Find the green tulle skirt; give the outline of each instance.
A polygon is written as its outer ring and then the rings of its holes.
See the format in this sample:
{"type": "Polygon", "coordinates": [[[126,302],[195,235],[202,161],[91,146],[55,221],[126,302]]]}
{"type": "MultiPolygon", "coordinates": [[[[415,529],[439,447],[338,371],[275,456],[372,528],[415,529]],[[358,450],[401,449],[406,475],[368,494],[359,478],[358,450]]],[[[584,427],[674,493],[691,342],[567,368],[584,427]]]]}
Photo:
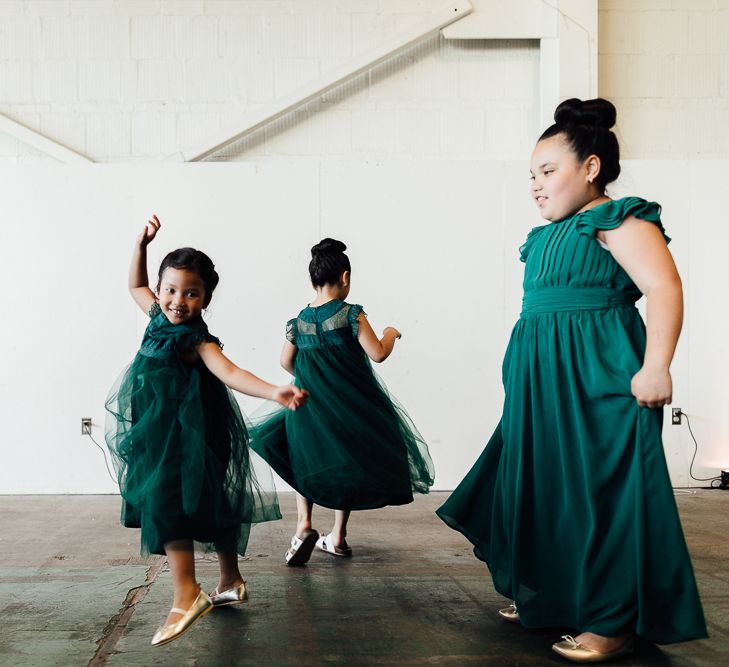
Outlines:
{"type": "Polygon", "coordinates": [[[254,415],[250,446],[262,456],[289,485],[316,504],[333,509],[363,510],[410,503],[414,492],[426,494],[433,483],[433,466],[426,444],[403,408],[397,403],[374,373],[370,363],[356,339],[336,345],[311,349],[301,349],[297,352],[295,372],[297,385],[309,391],[311,396],[305,406],[293,412],[274,408],[273,412],[254,415]]]}
{"type": "Polygon", "coordinates": [[[141,554],[165,554],[164,545],[174,540],[191,539],[203,550],[245,552],[251,523],[281,518],[270,469],[248,449],[248,429],[237,403],[230,391],[201,362],[189,366],[176,359],[159,359],[138,354],[132,364],[123,372],[107,398],[106,440],[113,459],[123,500],[122,523],[128,527],[141,528],[141,554]]]}
{"type": "Polygon", "coordinates": [[[487,563],[497,592],[515,601],[525,627],[563,627],[610,636],[631,633],[663,644],[707,636],[702,609],[669,478],[661,440],[662,409],[640,408],[630,390],[631,378],[641,368],[645,345],[645,329],[635,307],[523,315],[514,329],[503,366],[506,393],[503,418],[477,462],[437,513],[447,524],[463,533],[474,545],[475,555],[487,563]]]}

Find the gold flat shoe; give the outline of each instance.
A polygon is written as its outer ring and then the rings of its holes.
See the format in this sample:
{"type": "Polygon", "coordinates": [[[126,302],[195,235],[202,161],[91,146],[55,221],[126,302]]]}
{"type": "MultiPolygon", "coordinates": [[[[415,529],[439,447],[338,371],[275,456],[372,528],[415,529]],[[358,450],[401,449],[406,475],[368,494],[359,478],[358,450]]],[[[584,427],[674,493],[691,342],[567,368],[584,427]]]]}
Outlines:
{"type": "Polygon", "coordinates": [[[553,644],[552,649],[562,657],[573,662],[582,663],[595,663],[608,661],[628,654],[633,652],[634,648],[632,638],[628,638],[618,649],[610,652],[600,652],[596,650],[588,648],[578,642],[571,635],[566,635],[562,637],[563,641],[553,644]]]}
{"type": "Polygon", "coordinates": [[[170,642],[176,639],[186,632],[196,621],[207,613],[213,609],[213,603],[210,598],[204,591],[200,590],[199,594],[189,609],[185,610],[177,607],[171,609],[172,612],[178,613],[183,615],[179,621],[162,626],[158,629],[153,638],[151,644],[154,646],[159,646],[170,642]]]}
{"type": "Polygon", "coordinates": [[[210,595],[213,606],[217,607],[245,603],[248,599],[248,595],[245,582],[244,582],[238,586],[228,589],[218,594],[217,587],[210,595]]]}
{"type": "Polygon", "coordinates": [[[503,608],[498,611],[498,613],[502,619],[508,622],[515,623],[520,623],[520,617],[516,605],[512,602],[509,607],[503,608]]]}

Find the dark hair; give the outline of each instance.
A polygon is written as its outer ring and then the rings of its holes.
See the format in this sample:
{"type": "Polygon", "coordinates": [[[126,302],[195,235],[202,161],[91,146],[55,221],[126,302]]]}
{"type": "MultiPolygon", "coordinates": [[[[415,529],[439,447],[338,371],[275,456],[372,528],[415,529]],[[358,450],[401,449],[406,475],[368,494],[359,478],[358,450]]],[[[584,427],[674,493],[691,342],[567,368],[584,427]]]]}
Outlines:
{"type": "Polygon", "coordinates": [[[311,248],[312,258],[309,265],[309,271],[312,284],[317,288],[328,284],[336,284],[344,271],[351,271],[350,260],[344,252],[347,246],[340,241],[329,238],[325,238],[311,248]]]}
{"type": "Polygon", "coordinates": [[[578,160],[583,161],[593,154],[599,157],[601,164],[600,171],[596,178],[595,183],[602,193],[606,186],[617,179],[621,170],[619,160],[619,146],[616,135],[610,130],[616,123],[616,107],[606,99],[598,98],[583,101],[576,98],[571,98],[560,103],[555,110],[554,117],[555,123],[545,130],[538,141],[560,134],[564,135],[578,160]]]}
{"type": "Polygon", "coordinates": [[[168,268],[191,271],[197,274],[203,282],[205,290],[205,307],[209,304],[213,293],[219,281],[219,277],[211,260],[204,252],[188,247],[184,247],[172,251],[165,256],[159,268],[157,290],[159,292],[164,271],[168,268]]]}

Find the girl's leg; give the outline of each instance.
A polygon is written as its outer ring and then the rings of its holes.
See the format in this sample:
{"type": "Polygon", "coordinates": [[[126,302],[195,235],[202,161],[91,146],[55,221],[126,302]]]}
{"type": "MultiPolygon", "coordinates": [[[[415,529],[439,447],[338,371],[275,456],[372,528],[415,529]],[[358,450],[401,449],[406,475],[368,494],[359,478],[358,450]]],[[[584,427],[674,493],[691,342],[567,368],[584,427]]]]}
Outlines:
{"type": "Polygon", "coordinates": [[[298,519],[296,534],[301,540],[305,533],[312,530],[312,520],[313,502],[298,493],[296,495],[298,519]]]}
{"type": "MultiPolygon", "coordinates": [[[[200,587],[196,580],[193,544],[192,540],[176,540],[166,543],[164,546],[171,572],[174,589],[174,600],[172,606],[187,610],[192,606],[200,591],[200,587]]],[[[170,612],[164,624],[169,624],[180,620],[181,615],[175,612],[170,612]]]]}
{"type": "Polygon", "coordinates": [[[351,512],[348,510],[335,510],[335,519],[334,526],[331,532],[333,545],[337,547],[342,547],[346,546],[347,525],[351,512]]]}
{"type": "Polygon", "coordinates": [[[240,586],[243,582],[243,578],[239,569],[238,554],[234,551],[217,552],[220,571],[220,576],[217,588],[218,593],[240,586]]]}

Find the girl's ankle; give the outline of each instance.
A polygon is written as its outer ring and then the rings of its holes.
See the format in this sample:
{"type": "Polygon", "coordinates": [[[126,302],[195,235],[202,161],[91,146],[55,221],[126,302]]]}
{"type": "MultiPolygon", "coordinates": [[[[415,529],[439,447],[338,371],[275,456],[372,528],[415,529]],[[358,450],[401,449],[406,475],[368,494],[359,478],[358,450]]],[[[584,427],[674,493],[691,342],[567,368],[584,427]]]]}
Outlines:
{"type": "Polygon", "coordinates": [[[185,585],[177,587],[174,592],[174,596],[175,600],[188,600],[195,599],[199,593],[201,589],[200,585],[196,583],[197,584],[191,585],[185,585]]]}
{"type": "Polygon", "coordinates": [[[218,593],[237,587],[244,583],[242,576],[235,577],[226,579],[220,579],[217,589],[218,593]]]}
{"type": "Polygon", "coordinates": [[[311,532],[312,528],[311,522],[301,522],[297,524],[296,534],[300,539],[306,532],[311,532]]]}
{"type": "Polygon", "coordinates": [[[338,535],[335,533],[331,533],[332,539],[332,543],[337,547],[343,547],[346,543],[346,535],[338,535]]]}

